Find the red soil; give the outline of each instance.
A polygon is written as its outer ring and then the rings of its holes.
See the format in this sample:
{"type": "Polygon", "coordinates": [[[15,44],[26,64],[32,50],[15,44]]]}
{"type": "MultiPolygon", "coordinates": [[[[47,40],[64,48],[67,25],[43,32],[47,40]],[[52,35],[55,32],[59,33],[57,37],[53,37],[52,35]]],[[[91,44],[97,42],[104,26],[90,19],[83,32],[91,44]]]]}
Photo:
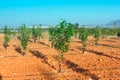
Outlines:
{"type": "Polygon", "coordinates": [[[3,35],[0,35],[0,75],[1,75],[0,79],[3,80],[120,80],[120,39],[110,39],[108,38],[104,39],[100,39],[97,46],[94,45],[94,41],[91,39],[89,39],[88,44],[88,45],[84,54],[82,54],[82,43],[77,39],[72,39],[70,49],[64,56],[64,60],[62,66],[62,72],[60,73],[57,72],[58,68],[58,63],[53,57],[59,53],[54,49],[49,46],[50,44],[47,40],[43,40],[43,43],[37,43],[29,42],[28,46],[28,50],[27,50],[25,55],[21,55],[17,50],[19,49],[20,44],[19,40],[15,39],[12,39],[9,44],[9,46],[7,50],[4,49],[3,44],[3,35]]]}

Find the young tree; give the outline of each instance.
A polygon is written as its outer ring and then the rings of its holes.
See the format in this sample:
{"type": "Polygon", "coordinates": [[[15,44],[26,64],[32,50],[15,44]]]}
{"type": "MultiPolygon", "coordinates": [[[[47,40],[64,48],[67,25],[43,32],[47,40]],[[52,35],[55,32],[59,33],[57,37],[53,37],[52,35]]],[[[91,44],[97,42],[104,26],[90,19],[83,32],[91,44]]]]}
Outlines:
{"type": "Polygon", "coordinates": [[[3,45],[5,48],[6,50],[9,45],[8,44],[10,41],[10,35],[11,31],[10,30],[7,26],[7,24],[4,29],[4,41],[3,45]]]}
{"type": "MultiPolygon", "coordinates": [[[[105,37],[109,36],[109,28],[102,28],[100,29],[102,38],[106,38],[105,37]]],[[[93,29],[93,31],[94,31],[94,30],[93,29]]]]}
{"type": "Polygon", "coordinates": [[[79,33],[79,23],[75,23],[73,28],[74,30],[74,34],[75,38],[79,38],[77,36],[79,33]]]}
{"type": "Polygon", "coordinates": [[[59,68],[58,72],[61,72],[61,68],[62,62],[64,55],[64,53],[68,51],[69,49],[70,39],[72,35],[73,34],[71,30],[71,26],[69,22],[68,24],[64,19],[57,27],[51,28],[50,28],[49,32],[51,36],[51,39],[53,40],[51,40],[55,49],[56,49],[60,52],[59,53],[55,58],[58,62],[59,66],[59,68]]]}
{"type": "Polygon", "coordinates": [[[100,29],[101,28],[97,27],[94,29],[94,33],[95,43],[96,46],[98,43],[98,42],[100,35],[100,29]]]}
{"type": "Polygon", "coordinates": [[[55,39],[56,39],[56,35],[55,35],[57,32],[56,33],[57,29],[56,31],[57,27],[50,27],[49,30],[49,40],[51,43],[51,47],[54,47],[54,43],[56,42],[55,39]]]}
{"type": "Polygon", "coordinates": [[[33,26],[32,31],[32,35],[34,40],[34,44],[36,42],[38,35],[37,30],[38,29],[33,26]]]}
{"type": "Polygon", "coordinates": [[[74,32],[74,28],[73,30],[74,25],[70,23],[68,23],[68,31],[69,35],[73,36],[74,32]]]}
{"type": "Polygon", "coordinates": [[[12,38],[16,38],[18,34],[18,29],[16,28],[11,28],[11,32],[12,38]]]}
{"type": "Polygon", "coordinates": [[[114,22],[114,34],[116,37],[117,33],[117,22],[114,22]]]}
{"type": "Polygon", "coordinates": [[[120,36],[120,28],[118,28],[117,35],[119,38],[120,36]]]}
{"type": "Polygon", "coordinates": [[[32,34],[34,41],[35,43],[38,37],[39,40],[39,42],[42,35],[42,31],[41,24],[39,26],[35,28],[34,25],[32,29],[32,34]]]}
{"type": "Polygon", "coordinates": [[[88,28],[89,36],[93,36],[94,32],[94,28],[88,28]]]}
{"type": "Polygon", "coordinates": [[[43,25],[40,24],[37,28],[37,33],[39,41],[40,41],[40,39],[42,36],[42,30],[41,26],[43,25]]]}
{"type": "Polygon", "coordinates": [[[86,42],[89,35],[88,33],[88,29],[84,27],[80,27],[79,32],[79,39],[81,39],[83,46],[82,44],[83,48],[82,53],[86,52],[85,51],[85,47],[87,46],[87,43],[86,42]]]}
{"type": "Polygon", "coordinates": [[[23,24],[20,30],[20,38],[21,44],[23,51],[26,50],[27,50],[27,46],[29,39],[29,33],[27,29],[25,24],[23,24]]]}

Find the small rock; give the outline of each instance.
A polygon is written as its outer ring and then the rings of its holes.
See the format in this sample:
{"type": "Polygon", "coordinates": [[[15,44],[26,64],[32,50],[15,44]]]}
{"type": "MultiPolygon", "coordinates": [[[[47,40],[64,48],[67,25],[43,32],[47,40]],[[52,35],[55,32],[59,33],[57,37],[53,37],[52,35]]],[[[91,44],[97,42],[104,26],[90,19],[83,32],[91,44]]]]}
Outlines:
{"type": "Polygon", "coordinates": [[[51,71],[54,73],[55,73],[59,72],[56,70],[51,71]]]}
{"type": "Polygon", "coordinates": [[[91,77],[89,80],[93,80],[91,77]]]}
{"type": "Polygon", "coordinates": [[[112,58],[113,62],[115,59],[116,58],[112,58]]]}
{"type": "Polygon", "coordinates": [[[103,77],[103,75],[99,74],[98,77],[103,77]]]}
{"type": "Polygon", "coordinates": [[[5,56],[0,56],[2,58],[5,56]]]}
{"type": "Polygon", "coordinates": [[[99,61],[103,61],[103,59],[99,59],[99,61]]]}
{"type": "Polygon", "coordinates": [[[89,52],[84,52],[86,54],[89,52]]]}
{"type": "Polygon", "coordinates": [[[15,74],[17,73],[12,73],[15,74]]]}

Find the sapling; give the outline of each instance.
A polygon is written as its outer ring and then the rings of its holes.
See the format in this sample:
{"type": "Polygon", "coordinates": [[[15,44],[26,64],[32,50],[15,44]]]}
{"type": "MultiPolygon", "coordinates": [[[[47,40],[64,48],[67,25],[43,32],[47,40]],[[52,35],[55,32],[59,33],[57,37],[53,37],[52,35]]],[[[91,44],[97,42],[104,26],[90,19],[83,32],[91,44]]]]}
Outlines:
{"type": "Polygon", "coordinates": [[[56,37],[57,29],[56,31],[57,27],[50,27],[49,30],[49,40],[51,43],[51,47],[55,48],[54,47],[54,43],[57,41],[55,41],[56,37]]]}
{"type": "Polygon", "coordinates": [[[82,53],[86,52],[85,51],[85,47],[87,46],[87,43],[86,42],[89,35],[88,33],[88,29],[84,27],[80,27],[79,32],[79,38],[82,42],[82,48],[83,46],[82,53]]]}
{"type": "Polygon", "coordinates": [[[100,28],[98,27],[96,27],[94,31],[95,44],[96,46],[98,43],[98,42],[100,35],[100,28]]]}
{"type": "Polygon", "coordinates": [[[59,68],[58,72],[61,72],[62,69],[61,68],[62,63],[64,55],[69,49],[70,39],[72,35],[71,28],[72,30],[70,23],[67,23],[64,19],[57,27],[51,28],[49,32],[51,36],[51,39],[53,40],[51,40],[55,49],[56,49],[60,52],[59,53],[55,58],[58,62],[59,66],[59,68]]]}
{"type": "Polygon", "coordinates": [[[34,40],[34,42],[35,44],[38,36],[37,29],[37,27],[36,29],[33,25],[32,32],[32,36],[34,40]]]}
{"type": "Polygon", "coordinates": [[[118,32],[117,27],[117,22],[114,22],[114,34],[116,37],[117,34],[117,30],[118,32]]]}
{"type": "Polygon", "coordinates": [[[75,25],[72,25],[74,24],[68,23],[68,34],[72,36],[73,36],[74,32],[73,26],[75,25]]]}
{"type": "Polygon", "coordinates": [[[23,51],[27,50],[27,46],[29,39],[29,33],[27,29],[25,24],[23,24],[20,31],[20,38],[21,44],[23,51]]]}
{"type": "Polygon", "coordinates": [[[15,28],[11,28],[11,34],[14,39],[16,36],[16,29],[15,28]]]}
{"type": "Polygon", "coordinates": [[[43,25],[40,24],[37,28],[37,33],[39,41],[40,41],[40,39],[42,36],[42,30],[41,26],[43,25]]]}
{"type": "Polygon", "coordinates": [[[119,38],[120,36],[120,28],[118,28],[117,35],[119,38]]]}
{"type": "Polygon", "coordinates": [[[79,30],[79,23],[75,23],[73,26],[75,27],[73,27],[74,31],[74,34],[75,38],[78,38],[79,30]]]}
{"type": "Polygon", "coordinates": [[[11,31],[10,30],[7,26],[7,24],[4,29],[4,43],[3,44],[6,50],[9,45],[8,44],[10,41],[10,35],[11,31]]]}

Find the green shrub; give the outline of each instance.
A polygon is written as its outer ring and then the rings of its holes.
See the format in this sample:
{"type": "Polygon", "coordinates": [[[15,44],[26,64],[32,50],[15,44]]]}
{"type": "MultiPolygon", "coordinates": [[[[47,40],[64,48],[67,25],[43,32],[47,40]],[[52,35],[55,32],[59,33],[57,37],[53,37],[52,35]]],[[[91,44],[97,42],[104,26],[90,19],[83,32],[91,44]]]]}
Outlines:
{"type": "Polygon", "coordinates": [[[59,65],[59,70],[57,71],[61,72],[61,63],[63,59],[64,53],[68,51],[69,49],[70,39],[73,34],[72,27],[71,23],[67,23],[64,19],[57,27],[51,28],[49,29],[49,33],[51,37],[50,36],[50,40],[55,49],[57,49],[59,52],[59,54],[54,58],[58,61],[59,65]]]}
{"type": "Polygon", "coordinates": [[[100,29],[101,28],[97,27],[94,29],[94,33],[95,43],[96,46],[98,43],[98,42],[100,35],[100,29]]]}
{"type": "Polygon", "coordinates": [[[75,38],[79,38],[77,36],[79,33],[79,23],[75,23],[73,26],[73,29],[75,38]]]}
{"type": "Polygon", "coordinates": [[[83,52],[84,54],[85,48],[87,45],[87,43],[86,42],[89,35],[88,33],[88,29],[84,27],[80,27],[79,32],[79,38],[82,42],[83,46],[82,44],[83,48],[82,52],[83,52]]]}
{"type": "Polygon", "coordinates": [[[21,45],[23,50],[27,50],[27,46],[29,39],[29,33],[27,29],[25,24],[23,24],[20,30],[20,37],[21,45]]]}
{"type": "Polygon", "coordinates": [[[120,28],[118,28],[117,35],[119,38],[120,36],[120,28]]]}
{"type": "Polygon", "coordinates": [[[8,44],[10,41],[10,36],[11,32],[9,28],[7,26],[7,24],[4,29],[4,43],[3,44],[6,50],[9,45],[8,44]]]}
{"type": "Polygon", "coordinates": [[[36,29],[33,25],[32,32],[32,36],[34,40],[35,43],[36,41],[38,36],[37,31],[37,27],[36,29]]]}
{"type": "Polygon", "coordinates": [[[37,33],[39,41],[40,41],[40,39],[42,36],[42,30],[41,26],[43,25],[40,24],[37,28],[37,33]]]}

